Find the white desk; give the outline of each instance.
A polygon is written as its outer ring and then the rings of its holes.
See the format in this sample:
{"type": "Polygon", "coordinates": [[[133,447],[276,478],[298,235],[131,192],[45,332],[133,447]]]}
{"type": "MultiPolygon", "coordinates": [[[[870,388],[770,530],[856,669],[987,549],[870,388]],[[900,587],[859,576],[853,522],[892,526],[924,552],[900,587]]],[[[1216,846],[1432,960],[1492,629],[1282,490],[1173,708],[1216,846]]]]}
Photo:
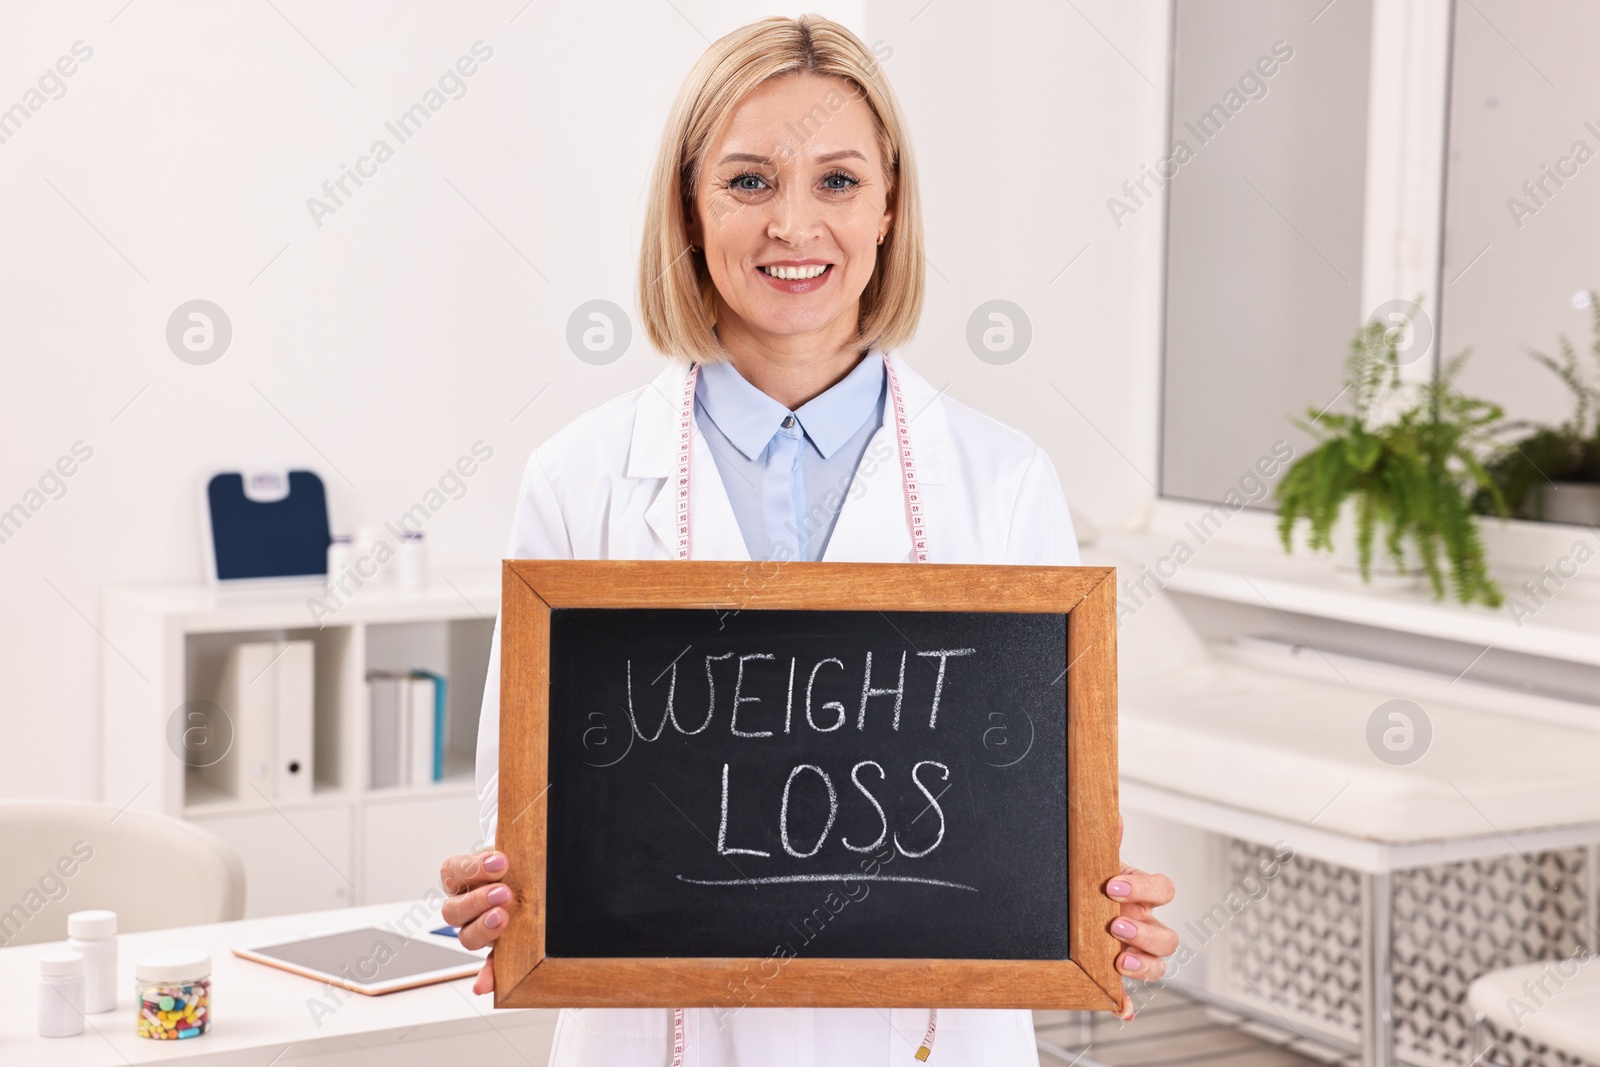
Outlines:
{"type": "MultiPolygon", "coordinates": [[[[37,1037],[38,956],[64,945],[60,942],[0,948],[0,1064],[33,1067],[124,1067],[128,1064],[181,1060],[187,1065],[264,1067],[279,1061],[299,1067],[379,1067],[466,1062],[484,1066],[544,1067],[548,1060],[556,1013],[552,1010],[495,1010],[492,995],[474,996],[469,978],[373,997],[341,991],[338,1010],[314,1016],[307,1002],[325,997],[324,987],[315,981],[231,955],[232,946],[398,921],[410,905],[395,903],[121,935],[119,947],[118,1006],[113,1012],[87,1015],[85,1033],[72,1038],[48,1039],[37,1037]],[[215,1022],[208,1034],[188,1040],[156,1041],[135,1036],[133,978],[136,958],[149,951],[181,947],[202,948],[212,955],[215,1022]]],[[[446,925],[436,917],[426,928],[446,925]]],[[[68,907],[69,899],[50,906],[68,907]]]]}

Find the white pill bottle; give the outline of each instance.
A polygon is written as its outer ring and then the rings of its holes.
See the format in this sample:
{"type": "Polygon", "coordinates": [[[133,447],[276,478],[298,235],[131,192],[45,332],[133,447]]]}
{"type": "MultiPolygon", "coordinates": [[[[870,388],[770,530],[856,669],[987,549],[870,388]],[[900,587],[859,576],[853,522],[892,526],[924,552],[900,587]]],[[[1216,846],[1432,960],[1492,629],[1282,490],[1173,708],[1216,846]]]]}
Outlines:
{"type": "Polygon", "coordinates": [[[84,910],[68,914],[68,950],[83,954],[85,965],[85,996],[84,1011],[90,1014],[115,1010],[117,995],[117,916],[113,910],[84,910]]]}
{"type": "Polygon", "coordinates": [[[68,1037],[82,1034],[84,1030],[83,1006],[84,1002],[84,959],[80,953],[69,951],[54,951],[39,956],[38,1032],[41,1037],[50,1038],[68,1037]]]}

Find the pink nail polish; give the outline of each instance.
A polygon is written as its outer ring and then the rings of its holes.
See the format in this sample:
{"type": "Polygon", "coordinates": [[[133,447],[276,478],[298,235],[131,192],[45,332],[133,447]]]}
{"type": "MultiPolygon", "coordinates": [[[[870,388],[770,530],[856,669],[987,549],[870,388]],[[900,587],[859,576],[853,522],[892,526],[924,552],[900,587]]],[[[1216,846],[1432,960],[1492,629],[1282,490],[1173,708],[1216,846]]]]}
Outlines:
{"type": "Polygon", "coordinates": [[[507,857],[502,854],[496,853],[485,860],[483,864],[484,869],[494,873],[498,873],[506,869],[508,862],[507,857]]]}
{"type": "Polygon", "coordinates": [[[1123,959],[1123,968],[1128,971],[1137,971],[1142,969],[1142,961],[1137,957],[1130,954],[1126,954],[1123,959]]]}
{"type": "Polygon", "coordinates": [[[1112,922],[1110,928],[1112,933],[1121,938],[1130,938],[1136,936],[1137,932],[1136,926],[1131,922],[1125,919],[1118,918],[1112,922]]]}
{"type": "Polygon", "coordinates": [[[1131,888],[1128,883],[1118,880],[1112,880],[1107,887],[1107,891],[1110,896],[1118,898],[1127,897],[1131,892],[1131,888]]]}
{"type": "Polygon", "coordinates": [[[491,911],[484,917],[484,922],[485,926],[491,929],[497,929],[501,925],[502,919],[502,913],[498,911],[491,911]]]}
{"type": "Polygon", "coordinates": [[[491,905],[501,905],[509,903],[512,898],[512,893],[509,887],[502,885],[497,885],[490,889],[486,896],[486,898],[491,905]]]}

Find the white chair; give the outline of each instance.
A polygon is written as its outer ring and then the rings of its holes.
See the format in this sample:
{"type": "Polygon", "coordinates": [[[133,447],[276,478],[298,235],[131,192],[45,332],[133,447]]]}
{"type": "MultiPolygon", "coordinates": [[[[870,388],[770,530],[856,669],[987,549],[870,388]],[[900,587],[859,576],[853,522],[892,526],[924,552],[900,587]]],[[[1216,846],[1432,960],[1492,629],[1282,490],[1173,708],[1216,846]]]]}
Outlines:
{"type": "Polygon", "coordinates": [[[1568,959],[1541,961],[1495,971],[1478,978],[1469,988],[1468,1001],[1476,1013],[1477,1030],[1471,1049],[1481,1067],[1517,1062],[1517,1056],[1503,1054],[1499,1048],[1487,1049],[1488,1043],[1516,1037],[1588,1063],[1600,1063],[1600,976],[1591,965],[1596,957],[1576,955],[1568,959]],[[1491,1031],[1484,1023],[1494,1024],[1491,1031]]]}
{"type": "Polygon", "coordinates": [[[65,939],[68,913],[86,909],[116,910],[120,933],[241,919],[245,888],[243,865],[233,848],[211,832],[184,820],[94,803],[15,800],[0,803],[0,946],[65,939]]]}

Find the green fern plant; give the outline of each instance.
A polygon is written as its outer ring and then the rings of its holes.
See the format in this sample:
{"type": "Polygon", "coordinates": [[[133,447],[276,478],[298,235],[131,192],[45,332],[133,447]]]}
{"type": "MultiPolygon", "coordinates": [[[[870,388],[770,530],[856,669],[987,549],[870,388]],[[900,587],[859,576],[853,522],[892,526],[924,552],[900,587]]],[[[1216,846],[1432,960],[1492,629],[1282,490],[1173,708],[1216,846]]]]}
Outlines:
{"type": "MultiPolygon", "coordinates": [[[[1575,399],[1572,416],[1557,427],[1520,420],[1506,424],[1507,428],[1523,431],[1522,436],[1506,444],[1488,460],[1487,468],[1512,513],[1532,519],[1544,519],[1543,487],[1553,482],[1600,483],[1600,389],[1580,366],[1575,348],[1564,334],[1559,336],[1560,359],[1532,350],[1528,355],[1555,374],[1575,399]]],[[[1590,352],[1600,368],[1600,294],[1589,292],[1588,297],[1595,337],[1590,352]]],[[[1480,491],[1474,504],[1480,512],[1488,512],[1495,504],[1487,491],[1480,491]]]]}
{"type": "Polygon", "coordinates": [[[1499,606],[1504,595],[1488,574],[1485,551],[1473,511],[1475,494],[1482,490],[1503,516],[1506,504],[1478,455],[1488,447],[1488,435],[1503,416],[1500,406],[1466,397],[1453,384],[1467,353],[1453,359],[1427,384],[1402,382],[1397,355],[1399,333],[1373,321],[1356,334],[1347,363],[1346,390],[1352,394],[1355,412],[1348,414],[1308,411],[1307,418],[1292,420],[1320,442],[1291,466],[1276,487],[1279,535],[1286,551],[1293,551],[1292,533],[1301,520],[1309,523],[1308,545],[1314,549],[1333,550],[1332,531],[1347,500],[1353,502],[1357,558],[1362,580],[1369,580],[1375,544],[1381,532],[1383,549],[1401,572],[1406,573],[1405,542],[1411,540],[1437,599],[1445,597],[1447,581],[1459,602],[1499,606]]]}

